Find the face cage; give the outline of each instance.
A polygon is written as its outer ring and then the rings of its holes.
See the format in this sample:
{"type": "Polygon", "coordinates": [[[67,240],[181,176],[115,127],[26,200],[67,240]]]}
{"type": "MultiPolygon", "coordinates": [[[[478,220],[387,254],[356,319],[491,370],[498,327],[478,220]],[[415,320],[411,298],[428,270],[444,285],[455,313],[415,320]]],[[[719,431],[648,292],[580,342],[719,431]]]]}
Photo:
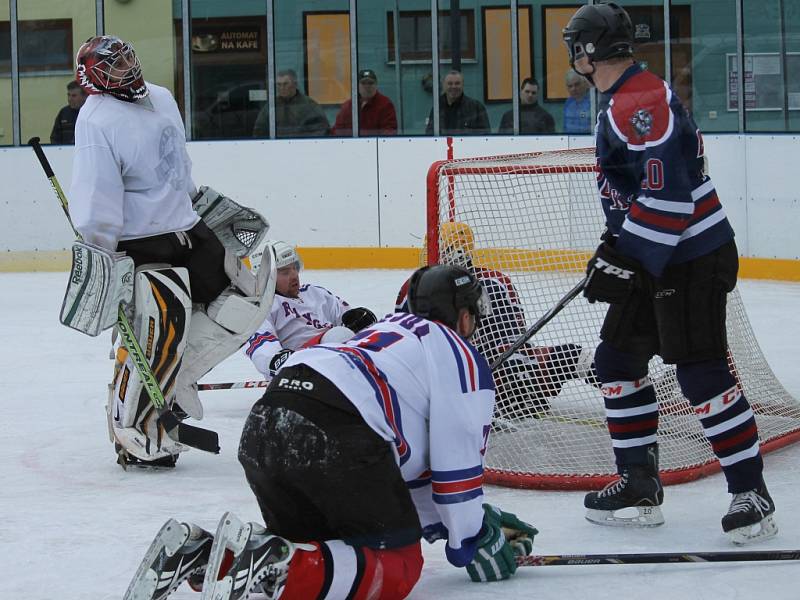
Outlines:
{"type": "Polygon", "coordinates": [[[476,332],[480,324],[481,320],[487,317],[491,314],[491,303],[487,291],[484,286],[481,285],[481,294],[475,304],[477,311],[475,315],[476,322],[475,327],[476,332]]]}
{"type": "Polygon", "coordinates": [[[142,78],[142,72],[140,63],[130,44],[126,43],[123,46],[91,67],[92,74],[96,79],[101,87],[107,90],[131,88],[136,82],[142,78]],[[118,68],[114,66],[119,59],[124,59],[128,65],[126,68],[118,68]],[[122,74],[120,75],[112,74],[112,70],[122,74]]]}
{"type": "Polygon", "coordinates": [[[572,67],[574,67],[575,62],[581,58],[587,55],[583,43],[578,41],[573,42],[571,41],[565,40],[565,45],[566,45],[569,57],[569,62],[572,67]]]}

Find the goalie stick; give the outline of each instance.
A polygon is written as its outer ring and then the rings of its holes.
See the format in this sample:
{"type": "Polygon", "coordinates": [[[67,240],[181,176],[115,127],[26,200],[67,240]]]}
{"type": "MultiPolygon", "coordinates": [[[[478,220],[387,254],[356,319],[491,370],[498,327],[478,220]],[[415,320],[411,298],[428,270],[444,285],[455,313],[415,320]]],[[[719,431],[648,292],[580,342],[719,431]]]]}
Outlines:
{"type": "MultiPolygon", "coordinates": [[[[163,394],[138,342],[122,305],[120,304],[117,315],[117,325],[124,345],[132,358],[150,400],[159,415],[158,420],[170,438],[179,443],[212,453],[219,453],[218,434],[213,431],[182,423],[174,413],[167,407],[163,394]]],[[[82,237],[76,230],[69,214],[68,201],[40,144],[40,138],[34,137],[27,141],[34,151],[58,199],[76,238],[82,241],[82,237]]]]}
{"type": "Polygon", "coordinates": [[[490,367],[493,372],[495,370],[539,331],[576,297],[578,296],[588,282],[588,277],[585,277],[562,297],[556,304],[535,323],[494,361],[490,367]]]}
{"type": "Polygon", "coordinates": [[[800,560],[800,550],[764,550],[762,551],[731,551],[709,552],[652,553],[605,554],[532,555],[517,557],[517,566],[540,566],[585,565],[676,563],[732,562],[800,560]]]}

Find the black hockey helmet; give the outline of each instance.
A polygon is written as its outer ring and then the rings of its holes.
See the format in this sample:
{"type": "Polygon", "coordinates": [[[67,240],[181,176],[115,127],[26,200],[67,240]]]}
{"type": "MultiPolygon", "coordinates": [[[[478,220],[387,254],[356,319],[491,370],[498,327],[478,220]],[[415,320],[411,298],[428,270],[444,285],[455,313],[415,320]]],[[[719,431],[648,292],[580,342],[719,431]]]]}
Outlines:
{"type": "Polygon", "coordinates": [[[489,315],[489,302],[487,294],[477,278],[465,269],[455,265],[434,265],[420,268],[412,274],[409,284],[408,293],[409,311],[418,316],[440,322],[455,330],[460,309],[465,308],[476,317],[476,330],[481,318],[489,315]]]}
{"type": "Polygon", "coordinates": [[[613,2],[581,6],[561,32],[569,53],[570,63],[573,67],[575,61],[585,55],[591,62],[605,60],[615,57],[633,56],[633,25],[628,13],[620,6],[613,2]]]}

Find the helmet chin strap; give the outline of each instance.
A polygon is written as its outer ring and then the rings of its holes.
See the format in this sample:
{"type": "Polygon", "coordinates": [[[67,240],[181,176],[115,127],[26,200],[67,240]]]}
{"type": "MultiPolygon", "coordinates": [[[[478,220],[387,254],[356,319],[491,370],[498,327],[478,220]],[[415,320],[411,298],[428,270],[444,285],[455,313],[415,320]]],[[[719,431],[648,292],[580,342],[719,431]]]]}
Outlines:
{"type": "Polygon", "coordinates": [[[579,72],[575,67],[574,62],[571,66],[573,71],[582,77],[587,80],[592,87],[596,87],[593,79],[593,75],[595,72],[595,67],[594,62],[589,62],[592,68],[591,74],[587,74],[579,72]]]}

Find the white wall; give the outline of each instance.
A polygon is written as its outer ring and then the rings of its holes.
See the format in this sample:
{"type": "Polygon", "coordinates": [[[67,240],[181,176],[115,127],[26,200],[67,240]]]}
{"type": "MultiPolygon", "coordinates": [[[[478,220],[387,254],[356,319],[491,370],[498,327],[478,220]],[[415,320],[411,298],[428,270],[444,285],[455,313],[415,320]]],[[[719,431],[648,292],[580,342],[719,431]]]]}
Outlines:
{"type": "MultiPolygon", "coordinates": [[[[420,245],[425,226],[426,173],[431,163],[447,157],[446,138],[382,138],[378,139],[346,139],[202,142],[188,144],[197,185],[210,185],[240,202],[262,211],[272,224],[271,234],[303,246],[364,246],[407,247],[420,245]]],[[[784,135],[705,135],[711,173],[736,234],[742,256],[800,259],[800,236],[795,234],[800,221],[800,191],[792,181],[793,169],[800,168],[800,136],[784,135]]],[[[64,250],[72,243],[72,234],[32,150],[26,148],[0,148],[0,181],[4,187],[0,208],[0,251],[64,250]]],[[[455,158],[561,148],[590,146],[591,137],[455,138],[455,158]]],[[[72,147],[48,147],[44,148],[66,193],[70,191],[72,147]]]]}

